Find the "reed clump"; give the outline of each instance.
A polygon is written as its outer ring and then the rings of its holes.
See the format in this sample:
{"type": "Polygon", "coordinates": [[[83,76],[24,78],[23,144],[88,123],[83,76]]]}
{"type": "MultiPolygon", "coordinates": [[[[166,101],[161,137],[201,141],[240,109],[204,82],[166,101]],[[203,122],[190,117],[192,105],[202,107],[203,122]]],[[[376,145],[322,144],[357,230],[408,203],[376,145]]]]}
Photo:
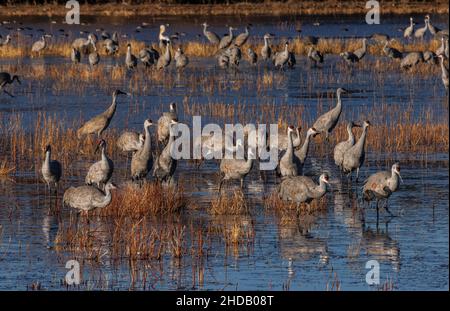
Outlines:
{"type": "Polygon", "coordinates": [[[248,203],[242,190],[234,191],[230,194],[227,193],[221,194],[216,198],[211,200],[211,208],[207,211],[213,215],[236,215],[247,214],[249,211],[248,203]]]}
{"type": "Polygon", "coordinates": [[[12,166],[7,159],[7,157],[0,162],[0,178],[3,178],[8,176],[15,171],[15,166],[12,166]]]}

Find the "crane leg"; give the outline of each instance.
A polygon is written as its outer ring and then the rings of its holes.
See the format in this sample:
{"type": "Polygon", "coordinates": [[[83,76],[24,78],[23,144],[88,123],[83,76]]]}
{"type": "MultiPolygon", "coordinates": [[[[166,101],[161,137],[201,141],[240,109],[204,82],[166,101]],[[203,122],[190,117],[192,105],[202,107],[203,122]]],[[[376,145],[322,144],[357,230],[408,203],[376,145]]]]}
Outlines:
{"type": "Polygon", "coordinates": [[[244,181],[242,177],[240,181],[240,187],[242,191],[243,189],[244,181]]]}
{"type": "Polygon", "coordinates": [[[376,200],[376,209],[377,215],[376,226],[378,229],[379,219],[379,200],[376,200]]]}
{"type": "Polygon", "coordinates": [[[356,185],[358,183],[359,175],[359,168],[358,166],[356,173],[356,185]]]}

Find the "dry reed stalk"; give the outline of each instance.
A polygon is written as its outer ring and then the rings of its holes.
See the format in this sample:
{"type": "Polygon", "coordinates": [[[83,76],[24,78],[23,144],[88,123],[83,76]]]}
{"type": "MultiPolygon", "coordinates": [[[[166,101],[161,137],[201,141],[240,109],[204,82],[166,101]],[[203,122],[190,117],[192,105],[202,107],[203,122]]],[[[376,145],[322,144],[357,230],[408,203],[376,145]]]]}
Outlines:
{"type": "Polygon", "coordinates": [[[211,200],[211,208],[207,211],[213,215],[239,215],[248,213],[248,204],[244,194],[241,190],[237,191],[233,191],[232,195],[225,194],[221,194],[216,198],[211,200]]]}

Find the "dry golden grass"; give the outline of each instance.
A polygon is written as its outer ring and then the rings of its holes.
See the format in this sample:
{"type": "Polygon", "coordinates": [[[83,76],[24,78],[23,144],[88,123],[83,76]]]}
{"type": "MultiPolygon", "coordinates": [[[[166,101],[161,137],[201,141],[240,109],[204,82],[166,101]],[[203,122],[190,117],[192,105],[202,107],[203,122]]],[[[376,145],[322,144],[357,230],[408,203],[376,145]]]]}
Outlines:
{"type": "Polygon", "coordinates": [[[237,191],[233,191],[230,195],[224,192],[216,198],[211,200],[211,208],[207,211],[213,215],[237,215],[244,214],[248,213],[248,204],[244,194],[241,190],[237,191]]]}
{"type": "Polygon", "coordinates": [[[319,200],[313,200],[310,204],[302,203],[298,208],[296,203],[292,202],[283,201],[278,195],[276,190],[264,198],[264,205],[267,210],[273,210],[282,213],[288,213],[292,211],[296,211],[301,215],[310,214],[322,210],[326,210],[327,206],[326,195],[319,200]]]}
{"type": "Polygon", "coordinates": [[[15,167],[11,165],[7,159],[7,157],[0,162],[0,178],[3,178],[8,176],[15,171],[15,167]]]}
{"type": "MultiPolygon", "coordinates": [[[[81,10],[84,15],[101,16],[120,16],[124,17],[139,16],[192,16],[241,15],[245,16],[254,15],[268,15],[272,16],[289,15],[319,15],[342,14],[366,14],[365,2],[350,0],[339,1],[335,0],[315,1],[309,0],[307,1],[289,1],[285,2],[275,1],[265,1],[261,3],[254,3],[244,2],[229,4],[177,4],[173,1],[165,1],[165,4],[149,2],[145,4],[136,4],[132,3],[127,5],[111,4],[91,5],[81,4],[81,10]]],[[[382,14],[407,14],[427,12],[431,14],[438,13],[448,13],[448,1],[430,0],[432,1],[386,1],[381,7],[382,14]]],[[[2,15],[7,16],[37,16],[61,17],[66,15],[67,11],[64,6],[51,4],[41,5],[27,5],[1,5],[2,15]]]]}

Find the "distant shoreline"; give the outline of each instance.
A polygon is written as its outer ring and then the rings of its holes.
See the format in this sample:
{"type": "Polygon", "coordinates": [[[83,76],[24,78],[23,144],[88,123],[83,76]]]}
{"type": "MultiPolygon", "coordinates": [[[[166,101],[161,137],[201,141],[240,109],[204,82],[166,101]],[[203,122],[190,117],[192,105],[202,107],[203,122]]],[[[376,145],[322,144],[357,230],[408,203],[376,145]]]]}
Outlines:
{"type": "MultiPolygon", "coordinates": [[[[300,1],[284,3],[272,2],[254,4],[248,3],[242,3],[226,5],[222,4],[204,5],[162,5],[156,4],[134,5],[117,4],[93,5],[81,5],[81,14],[88,16],[111,16],[122,17],[145,16],[196,16],[211,15],[215,16],[222,15],[254,16],[261,15],[277,16],[288,15],[331,15],[338,14],[343,15],[364,14],[369,10],[365,8],[366,1],[346,0],[341,1],[333,0],[326,0],[318,2],[314,1],[300,1]]],[[[425,2],[403,3],[380,1],[381,14],[449,14],[449,1],[433,1],[425,2]]],[[[20,17],[21,16],[64,16],[68,10],[64,5],[22,5],[0,5],[0,16],[20,17]]]]}

